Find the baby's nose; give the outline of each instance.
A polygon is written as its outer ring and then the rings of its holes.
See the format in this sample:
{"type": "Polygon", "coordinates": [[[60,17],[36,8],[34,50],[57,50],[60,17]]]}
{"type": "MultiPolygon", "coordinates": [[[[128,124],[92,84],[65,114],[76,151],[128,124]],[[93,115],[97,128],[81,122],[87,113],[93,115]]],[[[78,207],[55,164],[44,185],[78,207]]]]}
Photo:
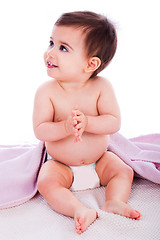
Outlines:
{"type": "Polygon", "coordinates": [[[49,49],[47,54],[49,55],[47,56],[51,56],[53,59],[56,55],[55,56],[55,51],[52,47],[52,49],[49,49]]]}

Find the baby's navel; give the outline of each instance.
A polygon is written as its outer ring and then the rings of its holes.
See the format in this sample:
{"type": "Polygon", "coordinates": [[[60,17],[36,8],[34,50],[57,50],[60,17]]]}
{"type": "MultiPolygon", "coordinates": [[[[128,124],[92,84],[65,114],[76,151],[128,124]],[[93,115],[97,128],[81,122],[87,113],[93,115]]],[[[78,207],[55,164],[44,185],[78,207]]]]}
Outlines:
{"type": "Polygon", "coordinates": [[[85,161],[83,159],[81,162],[80,160],[80,165],[84,165],[85,163],[85,161]]]}

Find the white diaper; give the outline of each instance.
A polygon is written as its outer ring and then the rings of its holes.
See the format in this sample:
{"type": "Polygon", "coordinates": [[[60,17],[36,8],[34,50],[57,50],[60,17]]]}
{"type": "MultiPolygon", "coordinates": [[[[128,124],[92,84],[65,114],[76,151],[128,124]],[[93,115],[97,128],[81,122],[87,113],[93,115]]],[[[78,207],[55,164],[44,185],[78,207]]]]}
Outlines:
{"type": "MultiPolygon", "coordinates": [[[[72,170],[74,178],[73,181],[72,185],[70,189],[72,191],[77,191],[91,189],[96,188],[100,186],[100,181],[95,169],[96,163],[92,163],[92,164],[80,166],[70,166],[66,165],[72,170]]],[[[51,156],[47,153],[47,160],[54,160],[51,156]]]]}
{"type": "Polygon", "coordinates": [[[90,189],[96,188],[100,186],[100,181],[95,169],[96,163],[92,163],[92,164],[80,166],[70,167],[73,172],[74,178],[73,183],[70,189],[70,190],[75,191],[85,190],[90,189]]]}

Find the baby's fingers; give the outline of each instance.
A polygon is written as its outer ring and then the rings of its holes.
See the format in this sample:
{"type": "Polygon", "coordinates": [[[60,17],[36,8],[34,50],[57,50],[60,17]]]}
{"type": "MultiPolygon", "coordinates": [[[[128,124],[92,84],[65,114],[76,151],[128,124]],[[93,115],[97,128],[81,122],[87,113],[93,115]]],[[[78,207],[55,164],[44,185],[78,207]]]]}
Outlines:
{"type": "Polygon", "coordinates": [[[75,143],[78,142],[82,142],[82,138],[79,136],[78,135],[75,139],[75,143]]]}
{"type": "Polygon", "coordinates": [[[75,140],[75,144],[77,142],[81,142],[82,141],[81,137],[82,133],[79,133],[81,132],[76,129],[74,129],[75,140]],[[81,135],[80,136],[80,134],[81,134],[81,135]]]}
{"type": "Polygon", "coordinates": [[[88,123],[88,120],[86,116],[84,115],[81,116],[73,117],[73,121],[77,121],[77,124],[75,124],[75,128],[79,129],[82,128],[83,128],[83,132],[86,128],[88,123]]]}
{"type": "Polygon", "coordinates": [[[74,136],[76,137],[80,136],[81,137],[84,131],[84,129],[82,128],[78,128],[80,129],[75,128],[74,131],[74,136]]]}
{"type": "Polygon", "coordinates": [[[75,116],[73,117],[73,121],[82,122],[84,118],[85,117],[81,115],[79,116],[75,116]]]}
{"type": "Polygon", "coordinates": [[[72,111],[72,116],[79,116],[83,114],[84,113],[80,112],[77,108],[77,110],[75,109],[73,110],[72,111]]]}
{"type": "Polygon", "coordinates": [[[84,131],[84,129],[82,128],[78,130],[78,136],[80,136],[81,137],[84,131]]]}
{"type": "Polygon", "coordinates": [[[77,125],[77,120],[73,118],[73,124],[74,126],[77,125]]]}
{"type": "Polygon", "coordinates": [[[82,123],[78,123],[75,127],[75,129],[77,129],[78,130],[83,128],[83,124],[82,123]]]}

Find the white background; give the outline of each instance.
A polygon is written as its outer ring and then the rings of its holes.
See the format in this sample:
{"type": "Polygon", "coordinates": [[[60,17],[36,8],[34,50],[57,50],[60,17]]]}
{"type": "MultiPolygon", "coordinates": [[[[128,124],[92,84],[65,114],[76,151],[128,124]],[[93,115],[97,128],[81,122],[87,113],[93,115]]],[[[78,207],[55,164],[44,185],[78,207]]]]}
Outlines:
{"type": "Polygon", "coordinates": [[[116,55],[110,65],[101,74],[110,80],[113,85],[120,105],[122,117],[122,126],[120,132],[127,137],[132,137],[145,134],[160,132],[160,112],[159,108],[160,98],[160,66],[160,27],[159,0],[148,0],[107,0],[103,1],[83,0],[79,1],[29,0],[25,1],[19,0],[0,2],[0,144],[10,144],[36,141],[32,128],[32,114],[34,95],[36,90],[39,85],[48,79],[43,61],[43,54],[49,43],[50,34],[54,23],[61,13],[69,11],[80,10],[89,10],[107,15],[115,24],[118,32],[118,47],[116,55]]]}

